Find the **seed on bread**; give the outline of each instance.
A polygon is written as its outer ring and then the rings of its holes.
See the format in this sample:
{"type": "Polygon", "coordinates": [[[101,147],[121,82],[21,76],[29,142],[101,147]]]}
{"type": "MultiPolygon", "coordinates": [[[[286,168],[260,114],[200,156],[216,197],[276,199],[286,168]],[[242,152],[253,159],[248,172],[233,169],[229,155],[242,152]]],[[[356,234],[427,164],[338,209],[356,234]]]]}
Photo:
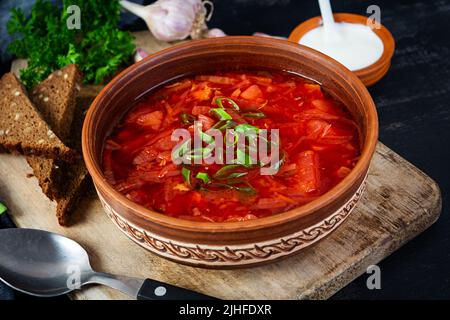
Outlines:
{"type": "Polygon", "coordinates": [[[52,139],[56,138],[56,136],[52,130],[48,130],[47,134],[50,139],[52,139]]]}

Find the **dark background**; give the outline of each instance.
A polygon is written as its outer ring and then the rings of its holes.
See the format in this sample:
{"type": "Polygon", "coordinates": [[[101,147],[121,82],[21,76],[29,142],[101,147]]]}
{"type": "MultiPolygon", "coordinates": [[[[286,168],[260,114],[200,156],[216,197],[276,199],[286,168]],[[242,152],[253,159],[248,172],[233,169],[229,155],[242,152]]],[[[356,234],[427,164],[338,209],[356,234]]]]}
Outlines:
{"type": "MultiPolygon", "coordinates": [[[[450,298],[450,220],[448,207],[450,186],[450,147],[450,1],[412,0],[407,1],[377,0],[366,1],[356,0],[333,0],[332,5],[335,12],[346,12],[365,14],[369,5],[375,4],[381,7],[381,23],[391,31],[396,41],[396,50],[389,73],[378,83],[369,89],[377,105],[380,121],[380,140],[436,180],[441,187],[443,199],[443,209],[441,217],[431,228],[380,263],[382,282],[382,290],[367,290],[366,285],[367,274],[362,276],[336,294],[333,299],[433,299],[450,298]]],[[[320,13],[316,0],[297,1],[293,0],[215,0],[215,13],[208,26],[222,28],[227,34],[234,35],[251,34],[256,31],[287,37],[292,29],[305,20],[320,13]]],[[[145,29],[145,24],[140,21],[133,22],[129,15],[124,15],[124,27],[134,30],[145,29]]],[[[7,58],[3,55],[2,72],[9,69],[7,58]]],[[[0,0],[0,10],[6,9],[6,0],[0,0]]],[[[5,32],[0,28],[3,48],[5,32]]],[[[9,1],[15,4],[22,1],[9,1]]],[[[2,11],[0,18],[6,14],[2,11]]]]}

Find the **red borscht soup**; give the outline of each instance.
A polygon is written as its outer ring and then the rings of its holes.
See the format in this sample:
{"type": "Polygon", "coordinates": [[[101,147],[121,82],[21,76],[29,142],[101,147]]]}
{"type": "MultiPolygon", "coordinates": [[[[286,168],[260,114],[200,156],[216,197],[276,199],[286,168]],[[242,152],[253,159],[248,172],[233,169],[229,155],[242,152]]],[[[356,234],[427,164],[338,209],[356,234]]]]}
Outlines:
{"type": "Polygon", "coordinates": [[[341,181],[354,167],[360,154],[360,148],[357,125],[345,107],[324,92],[320,85],[296,75],[278,72],[220,72],[183,78],[152,92],[131,108],[107,139],[103,153],[103,171],[108,181],[118,191],[134,202],[165,215],[188,220],[218,222],[243,221],[277,214],[305,204],[324,194],[341,181]],[[254,157],[257,146],[266,147],[270,155],[278,154],[270,164],[274,174],[262,174],[261,168],[269,166],[268,157],[254,157]],[[237,133],[259,133],[268,132],[265,137],[261,135],[250,135],[247,145],[237,151],[237,146],[242,139],[237,133]],[[234,157],[218,156],[221,152],[234,149],[234,157]],[[174,133],[183,130],[185,139],[174,139],[174,133]],[[175,161],[174,155],[182,157],[184,162],[175,161]],[[200,144],[193,141],[196,135],[200,137],[200,144]],[[213,136],[207,132],[219,132],[219,137],[213,136]],[[212,158],[219,161],[211,162],[212,158]]]}

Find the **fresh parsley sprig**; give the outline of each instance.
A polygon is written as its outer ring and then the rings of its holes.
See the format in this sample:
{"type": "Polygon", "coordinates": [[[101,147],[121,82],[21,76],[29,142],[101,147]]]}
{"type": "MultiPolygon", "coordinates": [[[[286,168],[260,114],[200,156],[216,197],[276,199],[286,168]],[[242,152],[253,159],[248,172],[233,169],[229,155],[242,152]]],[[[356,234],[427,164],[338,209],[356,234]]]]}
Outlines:
{"type": "Polygon", "coordinates": [[[98,84],[103,82],[107,77],[111,76],[123,65],[129,62],[135,50],[132,35],[128,32],[118,29],[118,24],[120,17],[120,6],[117,0],[108,1],[100,0],[63,0],[62,9],[46,0],[37,0],[32,9],[30,17],[26,17],[22,10],[16,8],[12,10],[10,19],[8,23],[8,32],[18,37],[8,47],[9,52],[20,58],[28,59],[28,67],[21,71],[21,79],[27,88],[31,88],[44,79],[53,71],[73,63],[78,64],[84,75],[85,82],[98,84]],[[81,29],[69,29],[66,22],[69,15],[67,8],[72,5],[76,5],[80,8],[81,16],[81,29]]]}

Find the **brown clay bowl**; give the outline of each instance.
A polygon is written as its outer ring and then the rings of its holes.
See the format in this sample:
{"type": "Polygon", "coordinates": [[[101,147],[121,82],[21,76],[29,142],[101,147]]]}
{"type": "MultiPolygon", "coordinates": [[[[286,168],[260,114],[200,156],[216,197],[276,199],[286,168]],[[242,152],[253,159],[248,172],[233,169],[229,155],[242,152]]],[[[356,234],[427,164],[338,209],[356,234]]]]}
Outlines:
{"type": "MultiPolygon", "coordinates": [[[[384,46],[384,50],[382,56],[374,63],[362,69],[353,71],[366,86],[371,86],[380,80],[388,71],[390,67],[392,58],[395,48],[395,42],[393,37],[389,30],[380,24],[378,29],[373,29],[373,33],[374,31],[382,41],[384,46]]],[[[299,43],[300,39],[309,31],[322,25],[322,20],[321,15],[310,19],[302,23],[293,30],[288,39],[290,41],[297,43],[299,43]]],[[[366,24],[368,18],[365,16],[346,13],[339,13],[333,15],[336,22],[344,22],[351,23],[366,24]]]]}
{"type": "Polygon", "coordinates": [[[288,41],[254,37],[226,37],[213,39],[200,40],[178,45],[155,54],[127,69],[110,82],[95,99],[87,115],[84,125],[82,138],[84,159],[105,210],[114,223],[132,240],[143,247],[163,257],[185,264],[204,267],[229,268],[263,264],[289,255],[316,242],[329,234],[344,221],[360,198],[371,159],[377,142],[378,126],[376,109],[373,101],[366,88],[354,74],[330,58],[315,51],[288,41]],[[219,69],[258,69],[287,70],[315,80],[321,84],[326,91],[346,105],[359,125],[362,148],[362,154],[356,166],[344,180],[321,197],[303,206],[274,216],[243,222],[213,223],[182,220],[151,211],[132,202],[107,183],[100,166],[105,138],[139,96],[175,78],[189,74],[213,72],[219,69]]]}

